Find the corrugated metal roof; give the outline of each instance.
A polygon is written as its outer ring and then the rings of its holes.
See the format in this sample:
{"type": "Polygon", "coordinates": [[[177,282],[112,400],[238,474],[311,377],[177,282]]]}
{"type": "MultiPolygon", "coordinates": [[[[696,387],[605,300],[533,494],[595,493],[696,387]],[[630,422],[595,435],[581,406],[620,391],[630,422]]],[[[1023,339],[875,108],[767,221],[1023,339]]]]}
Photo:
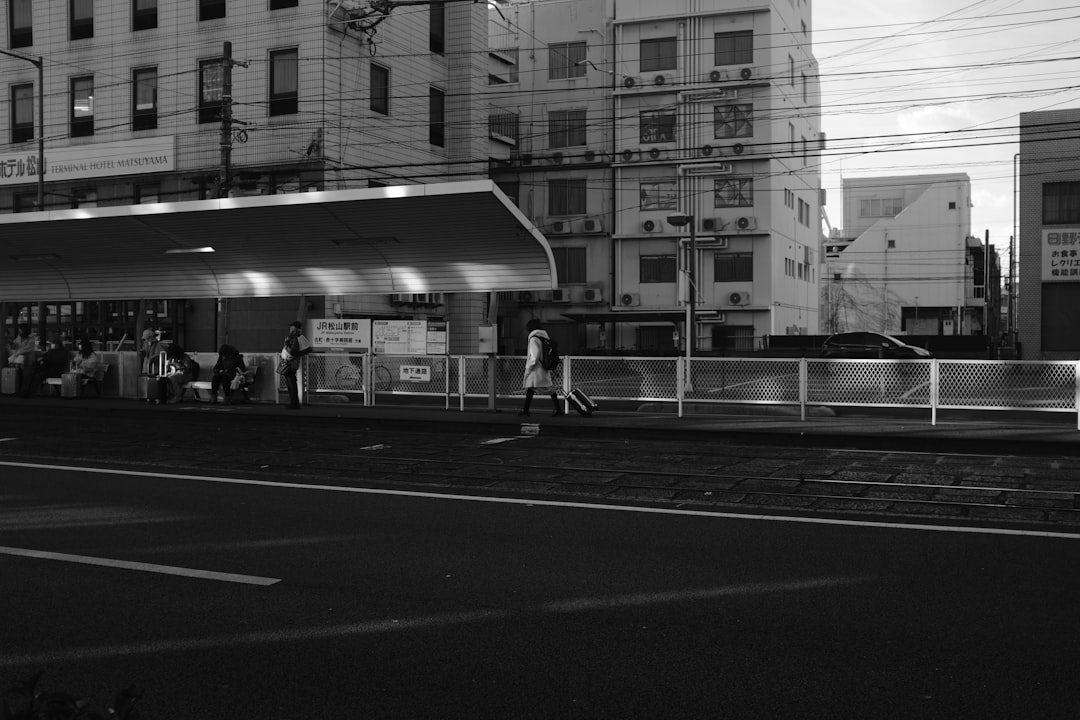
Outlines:
{"type": "Polygon", "coordinates": [[[38,301],[157,298],[245,297],[308,294],[364,294],[546,290],[558,287],[554,260],[546,239],[491,181],[477,181],[55,211],[0,216],[0,300],[38,301]],[[198,247],[212,247],[215,252],[185,253],[198,247]]]}

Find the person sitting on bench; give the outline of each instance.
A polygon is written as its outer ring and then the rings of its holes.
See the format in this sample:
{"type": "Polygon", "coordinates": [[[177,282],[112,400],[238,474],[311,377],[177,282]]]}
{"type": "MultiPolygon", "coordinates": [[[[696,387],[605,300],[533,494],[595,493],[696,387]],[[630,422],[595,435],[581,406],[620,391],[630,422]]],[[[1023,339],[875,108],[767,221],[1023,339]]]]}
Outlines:
{"type": "Polygon", "coordinates": [[[69,353],[61,345],[58,339],[50,338],[47,343],[47,349],[35,361],[31,368],[25,369],[26,373],[21,393],[22,397],[30,397],[35,394],[47,378],[58,378],[69,368],[69,353]]]}
{"type": "Polygon", "coordinates": [[[244,381],[244,375],[246,368],[243,358],[238,349],[228,344],[222,344],[218,351],[218,357],[212,372],[211,383],[211,403],[217,403],[219,390],[223,392],[225,403],[230,404],[234,402],[234,390],[239,389],[244,381]],[[235,380],[239,376],[239,381],[235,380]]]}

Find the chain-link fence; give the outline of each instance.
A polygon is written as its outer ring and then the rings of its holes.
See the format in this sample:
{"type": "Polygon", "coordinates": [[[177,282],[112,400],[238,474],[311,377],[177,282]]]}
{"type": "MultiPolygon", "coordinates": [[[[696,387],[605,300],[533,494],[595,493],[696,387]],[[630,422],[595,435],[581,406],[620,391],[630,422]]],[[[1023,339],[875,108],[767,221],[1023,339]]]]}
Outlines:
{"type": "MultiPolygon", "coordinates": [[[[554,376],[555,386],[565,392],[576,387],[597,400],[677,403],[681,413],[684,403],[791,405],[805,410],[809,406],[848,406],[926,408],[935,422],[938,409],[1046,411],[1080,413],[1078,396],[1080,361],[911,360],[852,360],[792,358],[692,358],[688,369],[685,357],[644,357],[568,356],[554,376]]],[[[463,407],[466,398],[515,398],[523,395],[524,356],[410,356],[334,353],[317,353],[305,356],[301,374],[304,390],[310,402],[333,398],[373,405],[400,396],[437,397],[449,404],[456,399],[463,407]]],[[[107,396],[138,397],[138,362],[136,353],[122,352],[106,355],[112,368],[104,390],[107,396]]],[[[249,367],[258,367],[253,401],[276,402],[286,388],[276,371],[276,353],[244,354],[249,367]]],[[[217,355],[200,352],[198,360],[210,369],[217,355]]]]}

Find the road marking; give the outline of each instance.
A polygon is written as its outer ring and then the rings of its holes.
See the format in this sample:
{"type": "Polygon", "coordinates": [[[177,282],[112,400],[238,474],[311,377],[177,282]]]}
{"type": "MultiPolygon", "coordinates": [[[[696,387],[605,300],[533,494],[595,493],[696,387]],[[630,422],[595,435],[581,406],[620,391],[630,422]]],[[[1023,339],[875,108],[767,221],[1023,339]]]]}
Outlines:
{"type": "Polygon", "coordinates": [[[297,490],[309,490],[355,494],[378,495],[472,502],[612,511],[632,513],[702,517],[748,521],[760,521],[942,532],[989,535],[1020,536],[1080,540],[1080,533],[1070,533],[1049,531],[884,522],[874,521],[742,513],[641,506],[458,494],[417,491],[287,482],[127,470],[77,467],[47,464],[0,461],[0,466],[125,476],[146,477],[297,490]]]}
{"type": "Polygon", "coordinates": [[[112,559],[0,546],[0,554],[116,568],[227,582],[265,586],[273,585],[281,581],[281,579],[220,572],[112,559]]]}
{"type": "Polygon", "coordinates": [[[12,437],[7,437],[3,438],[0,438],[0,442],[14,441],[18,438],[12,437]]]}
{"type": "Polygon", "coordinates": [[[239,645],[264,645],[291,642],[304,642],[362,636],[504,620],[518,616],[531,617],[539,612],[554,615],[589,612],[605,609],[694,602],[777,593],[792,593],[846,586],[874,579],[839,576],[811,578],[779,582],[755,582],[708,588],[557,600],[522,607],[441,613],[415,617],[378,619],[352,623],[300,628],[281,628],[238,634],[92,646],[55,651],[0,656],[0,668],[49,666],[171,652],[186,652],[233,647],[239,645]]]}

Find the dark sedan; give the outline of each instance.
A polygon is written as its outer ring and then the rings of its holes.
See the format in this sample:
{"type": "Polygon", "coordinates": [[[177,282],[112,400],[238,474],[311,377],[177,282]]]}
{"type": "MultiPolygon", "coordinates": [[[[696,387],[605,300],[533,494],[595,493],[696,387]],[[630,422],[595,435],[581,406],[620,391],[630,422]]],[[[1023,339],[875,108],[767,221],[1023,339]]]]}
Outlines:
{"type": "Polygon", "coordinates": [[[857,359],[927,359],[933,357],[932,353],[923,348],[905,343],[889,335],[873,332],[854,331],[835,334],[827,338],[823,343],[821,357],[826,358],[857,359]]]}

